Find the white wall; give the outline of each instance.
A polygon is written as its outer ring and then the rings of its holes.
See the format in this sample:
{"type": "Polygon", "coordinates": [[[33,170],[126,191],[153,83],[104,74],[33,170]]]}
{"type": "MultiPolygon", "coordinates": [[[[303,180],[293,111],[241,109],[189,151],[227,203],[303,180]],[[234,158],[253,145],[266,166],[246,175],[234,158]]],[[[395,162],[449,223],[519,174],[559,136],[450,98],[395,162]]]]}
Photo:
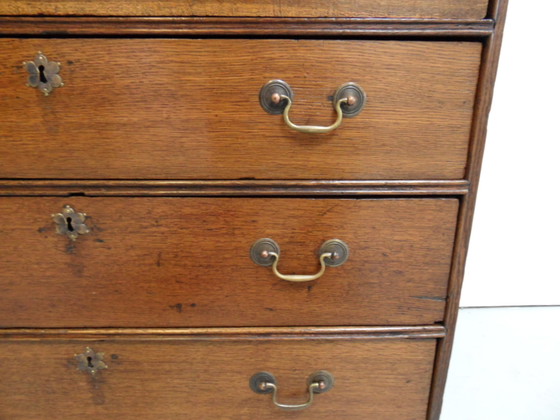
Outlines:
{"type": "Polygon", "coordinates": [[[461,301],[462,306],[560,305],[560,271],[557,266],[560,256],[560,206],[558,197],[560,160],[560,38],[558,18],[560,6],[556,0],[510,0],[491,114],[472,234],[461,301]]]}
{"type": "Polygon", "coordinates": [[[484,159],[479,193],[467,263],[456,337],[444,399],[442,420],[560,420],[560,340],[557,332],[560,328],[560,270],[557,266],[560,259],[560,207],[558,198],[560,154],[560,41],[557,18],[560,14],[560,4],[555,0],[510,1],[484,159]]]}
{"type": "Polygon", "coordinates": [[[557,307],[532,307],[528,308],[503,308],[463,309],[459,321],[450,374],[447,385],[442,416],[442,420],[560,420],[560,335],[554,333],[558,328],[558,316],[560,312],[557,307]]]}

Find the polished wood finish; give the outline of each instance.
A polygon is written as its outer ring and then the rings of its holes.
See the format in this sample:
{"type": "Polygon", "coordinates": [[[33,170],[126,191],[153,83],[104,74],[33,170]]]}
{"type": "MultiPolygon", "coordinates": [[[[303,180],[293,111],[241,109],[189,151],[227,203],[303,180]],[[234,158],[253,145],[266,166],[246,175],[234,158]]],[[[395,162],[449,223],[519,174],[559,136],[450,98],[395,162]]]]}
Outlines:
{"type": "Polygon", "coordinates": [[[0,147],[3,164],[0,171],[1,178],[128,179],[463,179],[466,162],[481,49],[479,42],[328,41],[324,40],[134,39],[0,39],[0,61],[5,67],[0,92],[0,107],[3,111],[0,127],[3,137],[0,147]],[[280,115],[268,115],[259,105],[258,95],[263,83],[278,77],[289,83],[296,94],[291,119],[297,123],[329,125],[335,117],[329,97],[343,82],[358,82],[368,94],[368,102],[360,115],[345,119],[341,128],[326,136],[298,133],[286,127],[280,115]],[[19,63],[32,58],[39,49],[50,59],[64,62],[61,74],[66,85],[45,98],[38,90],[24,86],[28,76],[19,63]]]}
{"type": "Polygon", "coordinates": [[[203,326],[394,325],[433,324],[443,319],[458,203],[455,199],[344,199],[98,198],[73,197],[69,200],[57,198],[5,198],[0,201],[0,223],[3,240],[0,244],[0,289],[0,326],[5,327],[158,327],[203,326]],[[252,244],[260,238],[273,238],[281,247],[280,272],[306,274],[318,272],[318,250],[324,241],[336,238],[345,241],[350,249],[350,257],[344,265],[327,269],[323,277],[313,282],[294,284],[276,278],[269,267],[258,266],[248,257],[252,244]],[[88,215],[87,224],[92,232],[73,241],[57,233],[50,214],[60,212],[65,203],[88,215]]]}
{"type": "Polygon", "coordinates": [[[56,36],[82,36],[86,35],[107,36],[218,36],[223,37],[240,36],[331,37],[343,38],[360,37],[392,38],[405,37],[445,37],[456,36],[481,39],[492,34],[495,23],[490,19],[471,21],[444,19],[445,20],[368,18],[278,18],[218,18],[168,17],[105,17],[101,19],[93,17],[43,17],[30,16],[20,17],[0,16],[0,35],[28,35],[49,37],[56,36]]]}
{"type": "Polygon", "coordinates": [[[53,342],[3,342],[0,348],[0,417],[4,419],[24,419],[85,418],[93,420],[150,419],[158,420],[176,418],[197,420],[206,418],[229,419],[370,419],[425,419],[436,340],[370,340],[361,341],[326,340],[289,342],[278,340],[247,341],[147,342],[124,342],[113,340],[94,342],[77,340],[53,342]],[[281,410],[273,406],[270,395],[258,395],[249,388],[249,379],[257,372],[268,371],[274,374],[278,383],[281,401],[287,403],[301,403],[307,398],[306,383],[308,376],[318,370],[328,370],[335,378],[335,386],[326,393],[316,396],[314,404],[308,409],[296,412],[281,410]],[[102,352],[108,368],[93,375],[79,370],[73,355],[83,353],[88,346],[97,352],[102,352]]]}
{"type": "Polygon", "coordinates": [[[446,307],[445,324],[448,328],[448,336],[439,342],[436,362],[428,420],[438,420],[440,416],[455,331],[459,309],[460,297],[473,218],[487,129],[487,124],[492,102],[493,93],[506,15],[508,0],[497,0],[492,4],[491,15],[496,22],[496,30],[487,41],[484,51],[473,126],[471,146],[469,153],[469,165],[467,169],[467,177],[472,183],[470,193],[462,198],[461,202],[458,229],[455,244],[452,274],[449,285],[449,300],[446,307]]]}
{"type": "Polygon", "coordinates": [[[16,196],[20,195],[35,196],[180,196],[315,196],[400,196],[435,195],[454,196],[468,194],[469,184],[467,180],[362,180],[287,181],[261,180],[199,181],[169,180],[161,181],[153,180],[0,180],[0,196],[16,196]]]}
{"type": "Polygon", "coordinates": [[[0,111],[0,157],[0,334],[0,419],[57,418],[191,418],[318,418],[438,419],[450,356],[492,93],[507,4],[505,0],[482,0],[376,1],[290,1],[275,9],[273,0],[251,2],[129,1],[0,1],[0,111]],[[351,80],[367,85],[369,101],[364,114],[344,122],[340,132],[311,139],[289,132],[278,117],[262,113],[257,98],[259,88],[267,79],[283,77],[295,88],[294,118],[296,122],[326,124],[334,117],[327,98],[339,84],[351,80]],[[310,272],[318,267],[314,251],[333,230],[352,233],[350,261],[311,285],[288,285],[272,277],[269,269],[255,266],[248,257],[249,235],[274,227],[271,235],[281,243],[283,261],[292,272],[310,272]],[[282,397],[300,403],[305,397],[304,381],[315,368],[336,369],[337,385],[309,411],[285,413],[272,407],[270,396],[257,396],[248,390],[248,376],[265,368],[280,376],[282,397]],[[65,86],[47,98],[24,86],[26,76],[20,65],[38,50],[63,63],[65,86]],[[56,234],[49,215],[68,203],[90,214],[94,230],[74,243],[56,234]],[[88,346],[107,353],[110,369],[93,378],[77,370],[73,356],[88,346]],[[352,240],[365,244],[356,255],[352,240]],[[235,243],[244,243],[238,259],[235,243]],[[433,368],[429,407],[427,396],[433,368]]]}
{"type": "Polygon", "coordinates": [[[463,19],[483,19],[487,14],[488,0],[422,0],[421,2],[408,0],[399,2],[387,0],[291,0],[287,1],[275,0],[232,1],[214,0],[199,1],[195,0],[169,0],[165,1],[145,0],[128,1],[124,0],[98,0],[94,2],[87,0],[67,0],[52,2],[37,0],[14,0],[0,2],[0,15],[84,15],[113,16],[237,16],[270,17],[387,17],[463,19]]]}

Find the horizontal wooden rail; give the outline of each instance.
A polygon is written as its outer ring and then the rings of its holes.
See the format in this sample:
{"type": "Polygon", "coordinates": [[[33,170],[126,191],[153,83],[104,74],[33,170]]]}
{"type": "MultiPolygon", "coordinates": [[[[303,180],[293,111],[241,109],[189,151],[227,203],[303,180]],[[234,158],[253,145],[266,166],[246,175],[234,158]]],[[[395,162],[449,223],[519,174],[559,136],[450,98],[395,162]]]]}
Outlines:
{"type": "Polygon", "coordinates": [[[0,35],[58,36],[222,36],[235,37],[254,36],[267,37],[271,36],[344,37],[471,37],[477,38],[491,36],[494,26],[494,21],[490,19],[471,21],[420,19],[331,18],[232,18],[126,17],[24,17],[0,16],[0,35]]]}
{"type": "Polygon", "coordinates": [[[58,340],[66,340],[71,339],[92,341],[117,338],[121,340],[179,340],[183,341],[196,340],[253,340],[278,338],[295,340],[324,339],[387,339],[391,338],[402,339],[415,338],[428,339],[441,338],[445,337],[446,331],[444,327],[440,325],[424,326],[354,327],[259,327],[225,328],[109,328],[83,329],[0,329],[0,340],[25,340],[29,341],[58,340]]]}
{"type": "Polygon", "coordinates": [[[54,196],[244,196],[263,195],[267,196],[348,195],[368,196],[385,195],[389,196],[410,195],[466,195],[469,190],[469,183],[465,180],[370,180],[358,181],[338,180],[316,181],[244,180],[199,181],[149,180],[0,180],[0,196],[37,196],[41,195],[54,196]]]}

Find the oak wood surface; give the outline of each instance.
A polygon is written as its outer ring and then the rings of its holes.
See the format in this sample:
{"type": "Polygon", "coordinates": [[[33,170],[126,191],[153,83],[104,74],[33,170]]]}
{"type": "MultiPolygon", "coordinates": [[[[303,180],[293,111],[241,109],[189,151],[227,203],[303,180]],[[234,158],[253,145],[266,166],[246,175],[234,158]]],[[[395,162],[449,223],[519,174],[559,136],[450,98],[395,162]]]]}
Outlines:
{"type": "Polygon", "coordinates": [[[188,326],[427,325],[442,321],[458,204],[457,199],[303,199],[199,198],[20,198],[0,199],[0,327],[183,327],[188,326]],[[350,249],[350,257],[344,265],[327,269],[323,277],[313,282],[294,284],[276,278],[269,267],[257,266],[249,257],[250,246],[260,238],[273,238],[281,247],[279,271],[289,274],[309,274],[318,271],[318,249],[324,241],[335,238],[345,241],[350,249]],[[80,236],[75,242],[57,233],[50,214],[60,212],[65,203],[88,215],[89,234],[80,236]]]}
{"type": "Polygon", "coordinates": [[[269,16],[286,17],[395,17],[481,19],[487,15],[488,0],[442,0],[402,1],[396,2],[392,0],[290,0],[286,1],[274,0],[231,1],[215,0],[169,0],[165,1],[143,0],[128,1],[122,0],[61,0],[55,1],[27,0],[0,1],[0,14],[11,15],[90,15],[113,16],[249,16],[264,17],[269,16]]]}
{"type": "Polygon", "coordinates": [[[444,392],[454,339],[459,308],[461,291],[475,207],[476,198],[480,176],[483,154],[487,131],[487,125],[492,102],[494,85],[496,77],[501,46],[508,4],[508,0],[494,0],[491,5],[491,16],[496,22],[495,32],[488,40],[484,49],[474,118],[471,146],[469,153],[469,164],[467,168],[467,176],[472,184],[469,194],[461,198],[458,225],[452,271],[449,286],[449,297],[445,317],[445,324],[448,329],[448,335],[439,342],[436,360],[428,420],[438,420],[440,416],[444,392]]]}
{"type": "Polygon", "coordinates": [[[481,48],[478,42],[443,42],[210,39],[0,39],[0,76],[4,79],[0,87],[1,131],[0,154],[3,160],[0,173],[1,178],[124,179],[463,179],[466,162],[481,48]],[[269,115],[259,106],[258,95],[262,85],[274,77],[286,80],[295,92],[291,118],[298,124],[328,125],[335,119],[330,97],[341,84],[352,81],[361,85],[369,97],[362,114],[344,120],[342,127],[327,135],[309,135],[290,130],[279,115],[269,115]],[[32,59],[39,49],[51,60],[61,61],[64,85],[45,98],[39,91],[25,86],[27,75],[20,62],[32,59]]]}
{"type": "Polygon", "coordinates": [[[198,420],[211,418],[239,420],[272,419],[371,419],[396,420],[425,418],[435,346],[435,340],[370,340],[363,341],[333,340],[306,342],[290,342],[279,340],[248,341],[151,342],[122,342],[115,340],[84,342],[77,340],[62,340],[58,342],[2,342],[0,346],[0,418],[7,420],[62,420],[84,418],[93,420],[172,419],[198,420]],[[327,370],[335,377],[335,385],[330,391],[316,396],[313,406],[303,411],[284,411],[273,406],[270,395],[258,395],[249,388],[249,378],[259,371],[269,371],[277,378],[280,402],[295,404],[306,401],[307,377],[318,370],[327,370]],[[104,354],[104,361],[109,368],[97,372],[94,376],[78,369],[74,355],[83,353],[87,347],[104,354]]]}
{"type": "MultiPolygon", "coordinates": [[[[188,40],[134,39],[135,44],[109,45],[116,40],[85,39],[0,40],[0,76],[9,81],[0,86],[0,177],[37,178],[36,180],[0,180],[0,195],[465,195],[461,199],[456,241],[449,239],[444,246],[444,238],[452,237],[442,226],[431,227],[438,240],[424,233],[431,225],[424,222],[423,210],[403,213],[417,213],[422,227],[413,226],[412,219],[399,220],[397,232],[411,232],[413,237],[403,240],[400,236],[387,241],[394,229],[378,225],[371,211],[342,207],[335,211],[343,219],[360,215],[367,223],[362,240],[383,236],[381,243],[368,243],[367,251],[378,253],[391,247],[391,263],[367,259],[364,252],[357,263],[370,264],[372,261],[394,270],[384,277],[383,284],[368,285],[364,298],[351,311],[348,306],[342,312],[342,318],[334,313],[344,298],[358,296],[350,288],[354,277],[342,279],[347,289],[334,291],[318,288],[323,278],[310,291],[312,308],[303,299],[284,296],[285,302],[307,309],[302,319],[292,313],[293,318],[301,321],[278,328],[270,306],[257,308],[264,296],[230,300],[230,309],[223,309],[206,295],[206,302],[211,304],[187,307],[169,298],[183,297],[180,283],[172,287],[161,278],[183,281],[182,269],[193,266],[184,244],[192,245],[198,237],[203,242],[217,238],[219,230],[240,239],[244,223],[232,223],[228,217],[239,212],[223,205],[217,225],[210,226],[219,204],[187,211],[177,206],[154,212],[167,218],[175,228],[138,220],[151,217],[157,205],[134,205],[129,221],[124,215],[129,204],[91,204],[102,200],[71,197],[66,199],[27,199],[22,205],[2,205],[0,200],[0,268],[8,261],[8,275],[0,274],[0,289],[15,293],[15,300],[0,293],[0,326],[60,326],[60,329],[0,329],[0,419],[128,418],[131,408],[144,411],[130,418],[183,418],[194,410],[194,418],[205,418],[216,412],[215,418],[316,418],[307,413],[258,412],[251,400],[241,400],[238,417],[231,417],[223,405],[217,405],[216,387],[223,369],[234,369],[233,377],[240,378],[238,366],[247,366],[249,360],[262,360],[259,350],[268,353],[282,343],[306,348],[284,349],[271,353],[280,356],[278,364],[266,368],[293,375],[281,383],[291,386],[283,396],[299,403],[304,394],[303,379],[309,373],[303,366],[293,371],[285,360],[301,360],[293,357],[294,353],[324,357],[327,352],[336,363],[343,364],[354,380],[369,369],[381,371],[381,387],[359,389],[368,392],[364,399],[349,399],[357,416],[348,418],[424,419],[427,400],[412,396],[416,408],[408,407],[410,383],[418,386],[418,379],[407,377],[407,385],[390,385],[389,375],[418,375],[427,395],[431,366],[421,372],[417,368],[428,364],[411,358],[425,356],[427,351],[400,348],[409,343],[395,337],[446,337],[439,341],[428,419],[438,420],[458,311],[459,297],[507,1],[491,1],[487,20],[481,7],[453,0],[454,6],[438,1],[392,4],[388,14],[392,19],[411,9],[417,20],[376,19],[123,18],[63,17],[73,7],[116,7],[120,2],[0,2],[0,13],[21,14],[22,7],[37,11],[49,7],[59,17],[0,17],[0,35],[45,37],[85,36],[274,36],[275,37],[354,38],[404,37],[412,42],[349,41],[368,45],[354,54],[344,47],[316,49],[316,45],[341,41],[289,41],[287,45],[263,53],[246,39],[228,40],[241,48],[227,48],[223,40],[203,40],[217,45],[211,49],[217,57],[232,52],[230,63],[242,58],[248,62],[244,69],[251,79],[251,89],[256,91],[264,81],[255,81],[258,71],[279,69],[278,61],[289,59],[296,77],[294,114],[300,122],[323,124],[333,116],[326,98],[327,90],[309,69],[321,68],[326,77],[337,81],[331,90],[344,81],[337,76],[362,70],[378,97],[367,120],[345,120],[342,132],[331,135],[328,150],[317,147],[323,139],[302,142],[296,134],[282,131],[280,119],[274,120],[272,137],[269,118],[278,118],[262,114],[254,95],[230,103],[227,113],[252,100],[256,105],[248,114],[257,123],[257,128],[247,130],[244,120],[231,115],[223,123],[223,103],[240,94],[226,84],[239,82],[241,76],[215,69],[215,60],[204,57],[199,88],[194,91],[184,83],[195,73],[186,66],[198,60],[208,48],[178,45],[188,40]],[[134,362],[118,377],[125,379],[117,385],[106,375],[115,371],[113,362],[95,381],[85,374],[78,379],[56,376],[76,372],[71,355],[86,348],[111,345],[110,354],[127,354],[133,345],[134,362]],[[31,89],[20,90],[26,80],[20,61],[29,60],[38,49],[64,63],[62,75],[67,85],[46,99],[31,89]],[[58,211],[67,202],[91,214],[95,225],[92,235],[81,238],[73,245],[47,228],[49,217],[38,217],[58,211]],[[443,278],[443,256],[428,255],[427,246],[441,255],[441,249],[455,249],[450,284],[447,291],[443,278]],[[418,298],[440,300],[429,307],[408,302],[413,288],[431,289],[433,293],[417,296],[418,298]],[[156,250],[171,249],[174,263],[154,270],[158,260],[150,260],[156,250]],[[271,176],[252,161],[285,158],[271,176]],[[366,341],[373,337],[404,345],[378,351],[366,341]],[[453,43],[417,42],[421,38],[460,37],[485,43],[457,42],[457,38],[445,38],[453,43]],[[204,162],[209,151],[221,156],[212,162],[220,173],[205,173],[204,162]],[[210,211],[192,239],[188,219],[200,219],[201,212],[210,211]],[[203,378],[213,367],[199,362],[200,367],[191,368],[198,361],[214,364],[222,370],[207,383],[203,378]],[[461,104],[440,94],[451,85],[450,97],[468,97],[470,102],[461,104]],[[390,47],[373,56],[378,45],[406,45],[406,52],[390,47]],[[184,382],[199,382],[201,392],[185,392],[184,382]],[[197,325],[240,325],[234,328],[177,328],[197,325]],[[326,53],[334,51],[353,65],[330,60],[326,53]],[[137,297],[157,289],[165,294],[143,300],[137,297]],[[399,274],[399,266],[408,263],[411,252],[414,267],[399,274]],[[194,114],[182,115],[186,103],[196,103],[194,114]],[[226,131],[233,127],[247,136],[234,138],[226,131]],[[358,318],[350,327],[339,327],[341,320],[358,318]],[[407,360],[404,364],[388,360],[392,353],[407,360]],[[248,157],[229,149],[249,147],[248,157]],[[258,148],[258,138],[268,141],[266,152],[258,148]],[[300,64],[307,55],[314,59],[310,67],[300,64]],[[223,319],[252,321],[238,324],[222,323],[223,319]],[[466,14],[459,15],[453,6],[468,7],[466,14]],[[373,57],[358,65],[352,57],[373,57]],[[109,291],[107,300],[100,304],[102,290],[109,291]],[[333,297],[319,302],[316,292],[333,297]],[[95,326],[125,326],[138,328],[93,328],[95,326]],[[171,60],[173,53],[185,57],[185,61],[171,60]],[[146,376],[130,366],[138,362],[146,376]],[[235,178],[258,178],[257,180],[222,181],[235,178]],[[223,85],[201,88],[222,79],[223,85]],[[379,95],[377,84],[389,84],[379,95]],[[151,238],[158,237],[155,247],[149,248],[151,238]],[[443,324],[418,326],[418,324],[444,321],[443,324]],[[416,46],[428,45],[429,55],[416,46]],[[310,319],[313,325],[328,325],[323,327],[305,327],[310,319]],[[62,326],[92,326],[67,330],[62,326]],[[30,225],[36,235],[32,240],[28,233],[30,225]],[[386,72],[380,79],[377,64],[386,72]],[[127,73],[129,80],[123,82],[119,75],[127,73]],[[252,313],[240,313],[250,304],[252,313]],[[170,79],[183,83],[166,86],[170,79]],[[108,230],[101,220],[111,219],[108,230]],[[299,162],[302,144],[307,149],[299,162]],[[84,129],[83,120],[95,124],[84,129]],[[189,406],[179,413],[173,407],[189,406]],[[266,325],[266,327],[241,327],[241,325],[266,325]],[[181,376],[172,376],[186,365],[188,369],[182,369],[181,376]],[[155,72],[156,86],[149,86],[155,72]],[[169,234],[166,240],[161,239],[161,231],[169,234]],[[315,322],[319,313],[325,323],[315,322]],[[72,95],[64,99],[61,96],[70,90],[72,95]],[[436,274],[429,261],[436,261],[436,274]],[[444,113],[450,109],[453,122],[444,113]],[[376,299],[390,297],[379,305],[376,299]],[[115,53],[128,52],[126,59],[115,53]],[[261,312],[272,312],[266,320],[261,312]],[[113,400],[107,400],[107,386],[113,400]],[[257,57],[256,64],[246,58],[257,57]],[[311,178],[336,181],[311,181],[311,178]],[[43,178],[64,178],[44,181],[43,178]]],[[[322,226],[312,225],[301,214],[292,219],[289,247],[296,250],[290,258],[294,273],[310,267],[309,244],[297,238],[295,233],[318,230],[316,238],[329,239],[322,226]]],[[[217,285],[233,278],[230,271],[210,269],[217,273],[209,283],[197,280],[195,298],[218,291],[223,297],[237,286],[250,289],[263,280],[259,271],[221,291],[217,285]]],[[[349,412],[336,411],[345,406],[314,408],[317,418],[345,418],[349,412]]],[[[381,272],[380,268],[364,267],[358,280],[361,287],[381,272]]],[[[393,225],[404,211],[385,210],[381,221],[393,225]]],[[[456,204],[453,207],[453,217],[444,217],[433,209],[432,217],[450,225],[455,224],[456,204]]],[[[277,301],[281,292],[268,285],[264,298],[277,301]]],[[[336,10],[338,3],[330,2],[332,16],[359,16],[336,10]]],[[[127,7],[155,7],[156,2],[127,2],[127,7]]],[[[271,410],[270,397],[250,395],[271,410]]],[[[380,7],[374,16],[381,17],[384,2],[368,3],[368,7],[380,7]]],[[[226,252],[225,260],[237,264],[241,260],[226,252]]],[[[200,261],[193,264],[199,272],[209,272],[200,261]]],[[[161,3],[156,6],[161,10],[177,1],[161,3]]],[[[346,229],[360,231],[356,220],[346,229]]],[[[225,250],[229,244],[223,238],[217,242],[225,250]]],[[[257,3],[235,3],[248,9],[257,3]]],[[[336,269],[326,271],[337,281],[336,269]]],[[[272,221],[272,215],[261,218],[262,223],[272,221]]],[[[248,209],[241,212],[249,225],[248,209]]],[[[327,209],[311,206],[316,214],[327,209]]],[[[317,397],[322,404],[331,394],[317,397]]],[[[201,6],[212,6],[212,2],[196,2],[201,6]]],[[[215,251],[208,246],[198,252],[215,251]]],[[[288,303],[279,312],[286,315],[288,303]]],[[[427,358],[433,363],[433,348],[427,358]]]]}

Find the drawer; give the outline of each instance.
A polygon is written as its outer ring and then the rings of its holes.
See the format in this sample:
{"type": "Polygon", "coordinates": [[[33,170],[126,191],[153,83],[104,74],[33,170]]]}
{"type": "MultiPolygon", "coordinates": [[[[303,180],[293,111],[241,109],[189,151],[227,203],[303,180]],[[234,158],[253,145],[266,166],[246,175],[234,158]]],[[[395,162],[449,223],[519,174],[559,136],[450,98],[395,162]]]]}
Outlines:
{"type": "Polygon", "coordinates": [[[123,341],[109,339],[101,341],[5,341],[0,344],[0,418],[7,420],[58,420],[85,418],[93,420],[128,419],[248,419],[388,419],[396,420],[425,418],[434,358],[435,340],[334,340],[288,341],[284,340],[234,341],[209,340],[205,341],[123,341]],[[249,381],[254,374],[265,371],[274,375],[278,390],[278,402],[285,404],[297,404],[307,401],[307,378],[318,370],[327,370],[334,379],[334,386],[325,393],[314,395],[313,405],[301,411],[289,411],[274,407],[270,394],[257,394],[250,389],[249,381]],[[94,367],[107,366],[92,374],[87,369],[87,356],[94,367]]]}
{"type": "Polygon", "coordinates": [[[463,179],[466,165],[481,52],[480,42],[445,42],[338,40],[172,39],[0,39],[0,59],[3,82],[0,86],[1,130],[2,134],[0,178],[103,179],[463,179]],[[327,134],[300,133],[288,127],[281,116],[268,114],[260,105],[259,96],[262,87],[273,78],[287,82],[295,95],[289,117],[295,124],[328,126],[336,120],[332,97],[339,86],[349,82],[358,84],[368,96],[363,111],[351,118],[343,118],[342,126],[327,134]],[[42,51],[49,60],[63,63],[59,74],[65,83],[45,97],[37,88],[25,87],[29,75],[20,62],[33,60],[37,51],[42,51]]]}
{"type": "Polygon", "coordinates": [[[401,325],[432,324],[443,320],[458,206],[457,199],[333,199],[227,198],[35,198],[0,198],[0,327],[110,327],[336,325],[401,325]],[[270,266],[257,265],[249,256],[252,245],[262,238],[270,238],[278,244],[280,253],[277,270],[282,275],[318,273],[320,266],[319,251],[323,243],[332,239],[342,240],[350,250],[345,264],[327,268],[320,279],[298,283],[279,279],[270,266]],[[77,213],[85,213],[89,233],[76,234],[84,229],[75,216],[69,221],[77,240],[58,232],[50,214],[59,214],[67,203],[77,213]]]}
{"type": "Polygon", "coordinates": [[[193,0],[170,0],[163,2],[144,0],[131,2],[124,0],[100,0],[93,2],[86,0],[79,0],[59,2],[47,2],[36,0],[13,0],[0,3],[0,14],[11,15],[31,15],[35,14],[56,15],[145,16],[235,16],[260,17],[401,17],[463,19],[480,19],[486,16],[488,4],[486,0],[425,0],[413,3],[408,1],[390,2],[382,0],[292,0],[288,2],[279,0],[234,1],[212,0],[199,1],[193,0]]]}

